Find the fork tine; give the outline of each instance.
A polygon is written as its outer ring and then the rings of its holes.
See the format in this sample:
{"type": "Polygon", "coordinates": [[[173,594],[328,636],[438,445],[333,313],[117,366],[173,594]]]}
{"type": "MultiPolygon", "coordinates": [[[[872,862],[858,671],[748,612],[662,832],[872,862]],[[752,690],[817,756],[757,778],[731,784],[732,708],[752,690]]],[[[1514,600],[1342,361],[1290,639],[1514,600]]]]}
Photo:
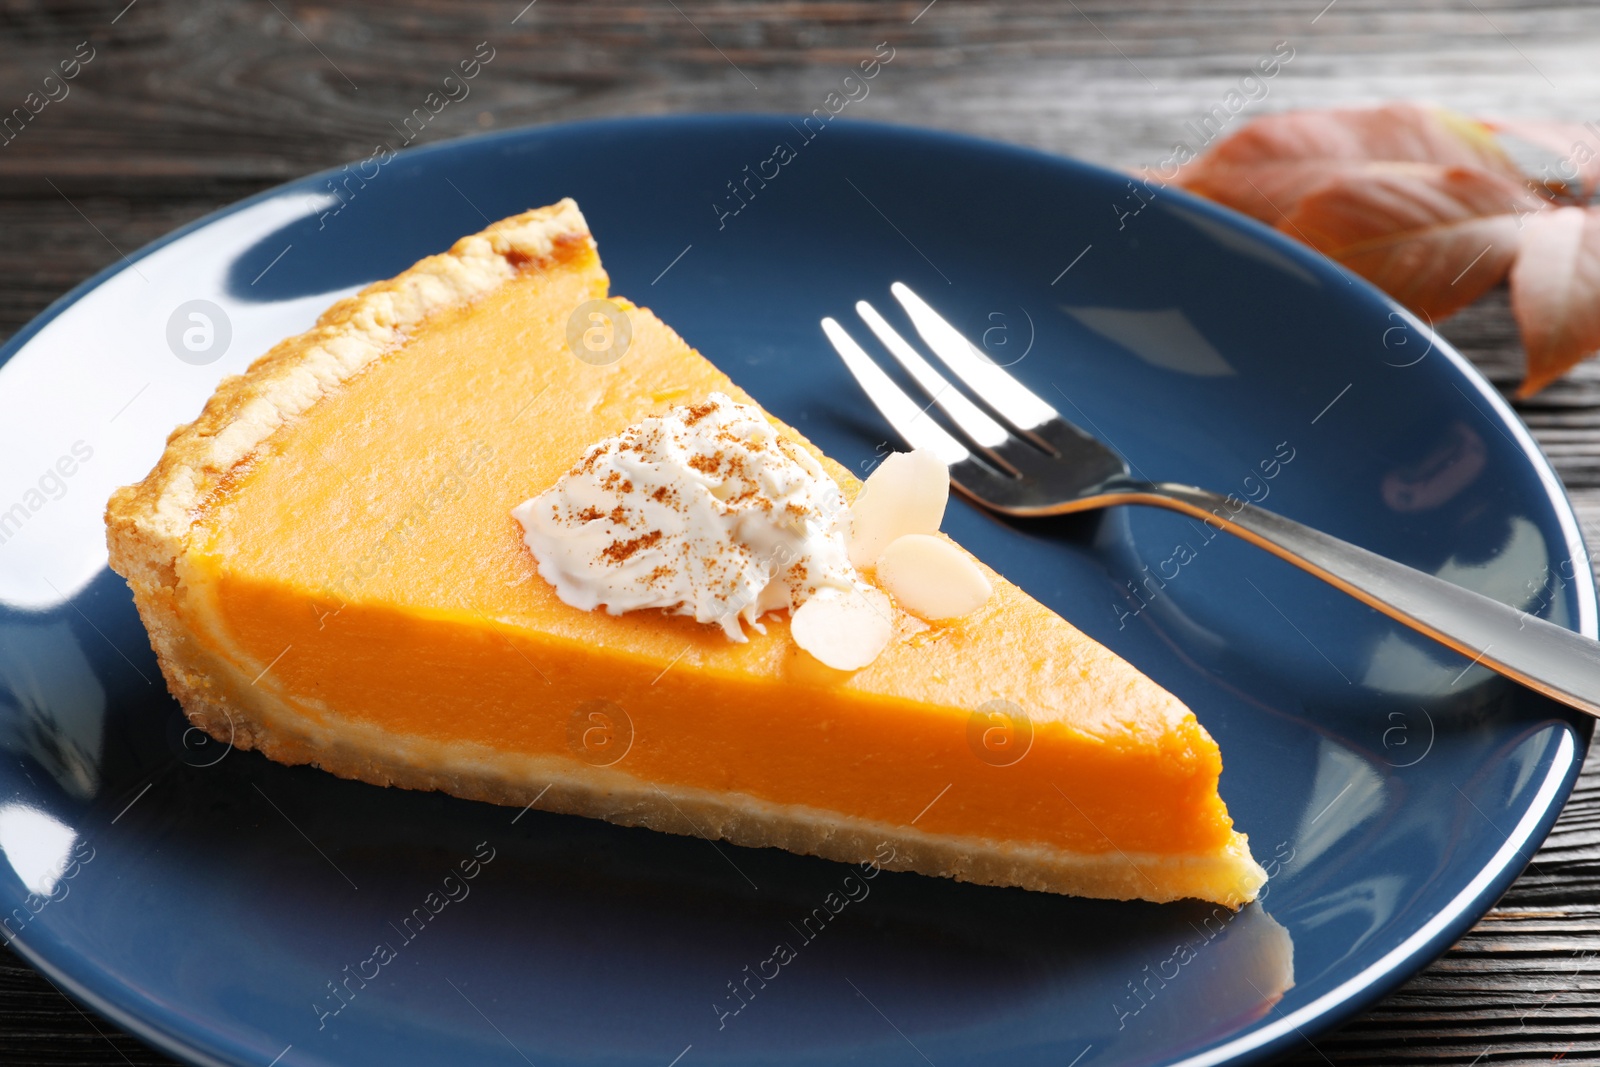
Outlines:
{"type": "Polygon", "coordinates": [[[894,282],[891,291],[910,317],[920,336],[951,370],[1000,415],[1020,430],[1030,431],[1060,416],[1054,408],[998,366],[982,357],[976,348],[953,326],[903,283],[894,282]]]}
{"type": "Polygon", "coordinates": [[[903,392],[832,317],[821,319],[822,329],[860,386],[880,412],[912,448],[929,448],[949,467],[972,458],[968,449],[931,419],[923,418],[923,410],[903,392]]]}
{"type": "Polygon", "coordinates": [[[913,377],[921,388],[971,440],[987,452],[991,458],[999,461],[993,450],[1005,444],[1012,436],[1007,430],[969,400],[929,363],[867,301],[861,300],[855,305],[857,312],[889,352],[913,377]]]}

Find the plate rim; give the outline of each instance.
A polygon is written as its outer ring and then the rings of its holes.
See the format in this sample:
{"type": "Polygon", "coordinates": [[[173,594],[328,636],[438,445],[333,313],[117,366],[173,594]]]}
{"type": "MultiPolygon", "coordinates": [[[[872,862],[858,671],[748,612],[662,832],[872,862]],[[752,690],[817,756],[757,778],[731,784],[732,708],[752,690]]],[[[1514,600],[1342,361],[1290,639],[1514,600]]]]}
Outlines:
{"type": "MultiPolygon", "coordinates": [[[[1468,932],[1520,876],[1561,815],[1580,776],[1596,723],[1585,715],[1558,738],[1558,753],[1529,806],[1490,862],[1443,907],[1384,956],[1293,1013],[1250,1028],[1197,1053],[1169,1062],[1169,1067],[1215,1067],[1261,1063],[1348,1021],[1431,964],[1468,932]]],[[[1429,342],[1487,406],[1498,428],[1508,433],[1532,468],[1563,532],[1569,557],[1592,561],[1574,505],[1547,455],[1501,392],[1442,335],[1372,283],[1261,222],[1172,185],[1162,185],[1159,193],[1219,224],[1261,240],[1313,272],[1351,284],[1358,293],[1386,307],[1429,342]]],[[[60,947],[64,963],[14,937],[7,946],[39,973],[139,1039],[169,1055],[209,1067],[229,1067],[254,1050],[171,1009],[116,980],[85,955],[60,947]]],[[[532,124],[460,136],[400,150],[394,159],[415,161],[460,150],[463,146],[638,127],[688,126],[715,129],[797,120],[798,112],[740,112],[616,116],[532,124]]],[[[341,163],[281,182],[211,211],[120,257],[57,297],[0,346],[0,369],[19,353],[42,329],[108,280],[168,245],[247,208],[342,172],[348,164],[341,163]]],[[[941,128],[848,117],[842,125],[861,131],[1080,170],[1089,174],[1123,176],[1116,168],[1037,148],[941,128]]],[[[1591,566],[1573,569],[1574,605],[1578,633],[1600,638],[1600,598],[1591,566]]]]}

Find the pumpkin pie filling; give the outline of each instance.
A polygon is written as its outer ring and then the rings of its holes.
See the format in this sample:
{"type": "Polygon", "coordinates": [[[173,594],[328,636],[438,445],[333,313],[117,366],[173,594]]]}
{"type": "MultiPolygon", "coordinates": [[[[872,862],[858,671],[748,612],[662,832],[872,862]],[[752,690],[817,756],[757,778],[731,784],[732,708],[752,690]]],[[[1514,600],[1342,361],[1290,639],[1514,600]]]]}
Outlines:
{"type": "MultiPolygon", "coordinates": [[[[565,225],[538,255],[511,249],[494,284],[434,300],[382,350],[276,423],[234,462],[190,477],[201,486],[179,520],[162,501],[180,475],[169,462],[111,503],[113,563],[129,578],[170,682],[192,717],[213,733],[287,762],[312,762],[349,777],[449,791],[853,860],[868,841],[893,841],[899,866],[980,881],[1114,897],[1203,897],[1238,907],[1264,880],[1216,791],[1222,764],[1216,744],[1178,700],[989,569],[994,595],[971,616],[930,625],[898,612],[890,644],[870,665],[850,673],[827,668],[796,646],[780,613],[736,643],[717,626],[646,610],[616,616],[569,607],[540,576],[511,509],[556,482],[591,445],[645,418],[717,393],[755,403],[648,311],[613,298],[632,326],[626,352],[608,365],[575,358],[567,342],[572,309],[606,296],[608,281],[575,206],[520,217],[565,225]]],[[[213,404],[189,432],[217,442],[248,418],[259,394],[213,404]]],[[[363,295],[325,315],[318,344],[334,351],[342,321],[372,313],[363,295]]],[[[849,500],[860,483],[775,419],[779,434],[812,452],[849,500]]],[[[284,374],[296,350],[281,346],[250,371],[284,374]]]]}

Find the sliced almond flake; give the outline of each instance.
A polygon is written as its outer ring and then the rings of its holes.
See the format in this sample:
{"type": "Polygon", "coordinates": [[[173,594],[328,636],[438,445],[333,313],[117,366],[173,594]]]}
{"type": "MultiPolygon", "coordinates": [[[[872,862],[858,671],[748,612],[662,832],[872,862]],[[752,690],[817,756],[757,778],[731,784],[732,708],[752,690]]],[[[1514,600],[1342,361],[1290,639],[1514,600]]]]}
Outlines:
{"type": "Polygon", "coordinates": [[[877,562],[877,579],[901,607],[912,614],[927,621],[947,620],[968,615],[982,606],[993,593],[992,585],[973,560],[959,548],[945,539],[925,534],[912,534],[897,538],[886,547],[877,562]]]}
{"type": "Polygon", "coordinates": [[[888,598],[881,591],[862,584],[853,590],[825,588],[810,597],[792,613],[790,632],[797,645],[824,664],[838,670],[852,671],[867,666],[881,653],[892,635],[894,610],[888,598]]]}
{"type": "Polygon", "coordinates": [[[908,534],[931,534],[939,529],[949,496],[949,470],[930,449],[918,449],[908,453],[890,454],[867,479],[850,509],[849,557],[856,568],[871,568],[891,541],[908,534]]]}

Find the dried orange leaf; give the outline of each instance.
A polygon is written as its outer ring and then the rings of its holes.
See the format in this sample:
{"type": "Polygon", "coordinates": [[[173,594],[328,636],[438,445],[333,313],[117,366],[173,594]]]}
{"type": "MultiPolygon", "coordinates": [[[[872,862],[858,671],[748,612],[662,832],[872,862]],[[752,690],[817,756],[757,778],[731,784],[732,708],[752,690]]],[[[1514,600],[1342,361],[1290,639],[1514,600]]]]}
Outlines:
{"type": "Polygon", "coordinates": [[[1369,109],[1292,112],[1261,119],[1220,142],[1181,173],[1180,185],[1275,225],[1371,281],[1429,320],[1438,320],[1469,304],[1510,273],[1513,309],[1524,336],[1529,368],[1519,394],[1527,397],[1600,348],[1600,207],[1555,205],[1600,194],[1600,124],[1511,119],[1484,123],[1437,107],[1393,104],[1369,109]]]}
{"type": "Polygon", "coordinates": [[[1470,168],[1421,164],[1368,164],[1359,170],[1340,173],[1304,199],[1279,227],[1369,280],[1430,320],[1441,319],[1476,299],[1505,276],[1518,252],[1520,222],[1543,210],[1549,204],[1531,192],[1524,181],[1470,168]]]}
{"type": "Polygon", "coordinates": [[[1527,356],[1525,379],[1517,394],[1522,397],[1534,394],[1600,348],[1600,211],[1594,208],[1564,207],[1528,219],[1522,235],[1522,250],[1510,274],[1512,308],[1521,329],[1527,356]]]}
{"type": "Polygon", "coordinates": [[[1301,199],[1332,178],[1375,162],[1421,163],[1474,168],[1515,180],[1521,177],[1519,169],[1484,124],[1442,108],[1400,102],[1375,108],[1291,112],[1259,119],[1221,142],[1186,168],[1178,182],[1187,189],[1274,224],[1295,210],[1301,199]]]}
{"type": "Polygon", "coordinates": [[[1575,196],[1586,196],[1600,187],[1600,125],[1533,119],[1491,120],[1486,124],[1498,134],[1516,138],[1543,149],[1552,154],[1548,164],[1533,170],[1533,178],[1554,192],[1575,196]]]}

